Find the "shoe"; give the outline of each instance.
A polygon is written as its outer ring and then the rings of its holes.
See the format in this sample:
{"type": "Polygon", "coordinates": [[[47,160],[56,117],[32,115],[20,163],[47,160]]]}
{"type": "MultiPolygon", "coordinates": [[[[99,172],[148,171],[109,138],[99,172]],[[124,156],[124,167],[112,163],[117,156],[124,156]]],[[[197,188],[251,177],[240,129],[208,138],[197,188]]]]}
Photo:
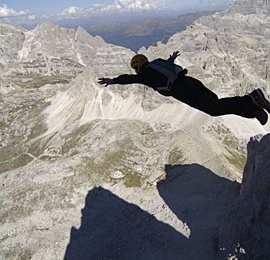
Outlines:
{"type": "Polygon", "coordinates": [[[257,89],[253,91],[248,95],[251,97],[253,103],[261,108],[265,109],[269,114],[270,112],[270,103],[265,97],[261,89],[257,89]]]}
{"type": "Polygon", "coordinates": [[[263,125],[265,125],[267,123],[268,119],[268,114],[262,109],[257,109],[259,110],[255,110],[254,113],[254,117],[263,125]]]}

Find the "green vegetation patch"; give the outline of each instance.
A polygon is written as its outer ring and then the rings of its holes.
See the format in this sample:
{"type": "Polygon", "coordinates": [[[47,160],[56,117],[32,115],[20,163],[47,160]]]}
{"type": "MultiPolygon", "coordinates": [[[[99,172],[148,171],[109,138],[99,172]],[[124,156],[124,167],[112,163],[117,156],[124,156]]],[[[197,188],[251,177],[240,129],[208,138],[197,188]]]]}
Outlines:
{"type": "Polygon", "coordinates": [[[183,152],[177,149],[178,148],[173,148],[175,149],[171,150],[169,155],[168,162],[171,165],[175,165],[184,164],[186,161],[185,156],[184,158],[183,152]]]}
{"type": "Polygon", "coordinates": [[[247,159],[246,154],[242,153],[238,153],[238,152],[227,149],[227,150],[229,154],[227,155],[225,155],[225,157],[229,163],[235,167],[239,172],[243,172],[246,162],[247,159]]]}
{"type": "Polygon", "coordinates": [[[0,162],[0,173],[7,171],[8,171],[22,167],[26,165],[32,161],[33,161],[33,159],[30,155],[26,154],[22,154],[16,157],[11,159],[4,162],[0,162]]]}
{"type": "Polygon", "coordinates": [[[208,132],[213,132],[213,131],[217,133],[216,136],[217,141],[221,143],[222,145],[226,150],[224,154],[225,159],[238,171],[242,173],[244,169],[244,167],[246,163],[247,155],[246,146],[240,143],[239,141],[232,133],[228,128],[223,125],[214,125],[214,126],[209,127],[208,132]]]}
{"type": "Polygon", "coordinates": [[[134,187],[141,187],[142,183],[142,176],[140,174],[136,173],[129,173],[125,175],[124,182],[125,186],[129,188],[134,187]]]}
{"type": "Polygon", "coordinates": [[[9,258],[10,260],[13,259],[28,260],[32,259],[33,253],[30,249],[25,248],[21,248],[17,247],[18,248],[11,248],[7,250],[3,250],[3,252],[1,252],[4,258],[4,259],[8,260],[9,258]]]}
{"type": "Polygon", "coordinates": [[[62,154],[65,154],[72,153],[73,155],[76,154],[78,145],[79,142],[82,137],[86,136],[89,131],[91,131],[92,124],[90,123],[86,124],[85,124],[74,130],[72,133],[65,136],[65,140],[63,145],[62,146],[62,154]]]}
{"type": "Polygon", "coordinates": [[[22,87],[29,88],[39,88],[43,86],[48,84],[52,85],[59,84],[66,84],[70,82],[72,78],[71,76],[63,75],[50,75],[46,76],[36,76],[32,79],[20,84],[22,87]]]}
{"type": "Polygon", "coordinates": [[[138,187],[142,185],[143,178],[140,174],[133,169],[136,165],[135,161],[134,163],[130,162],[130,158],[137,149],[130,140],[123,140],[116,142],[114,151],[105,154],[99,158],[87,157],[84,158],[82,163],[78,169],[81,176],[82,174],[94,185],[99,185],[103,182],[113,182],[124,181],[124,184],[128,187],[138,187]],[[111,174],[116,171],[121,171],[124,175],[122,179],[116,180],[111,180],[111,174]]]}

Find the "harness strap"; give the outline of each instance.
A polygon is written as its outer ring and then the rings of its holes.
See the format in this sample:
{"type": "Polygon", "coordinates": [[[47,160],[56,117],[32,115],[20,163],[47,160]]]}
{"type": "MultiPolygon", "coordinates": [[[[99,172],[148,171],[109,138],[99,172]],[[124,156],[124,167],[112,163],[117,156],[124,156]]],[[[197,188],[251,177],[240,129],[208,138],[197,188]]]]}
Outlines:
{"type": "MultiPolygon", "coordinates": [[[[155,88],[158,90],[163,90],[170,91],[171,88],[173,84],[178,77],[179,70],[177,73],[176,70],[173,65],[169,68],[162,67],[162,65],[155,64],[154,62],[151,62],[147,65],[151,68],[157,71],[163,75],[167,78],[167,82],[166,86],[160,86],[155,88]]],[[[170,66],[169,64],[168,66],[170,66]]],[[[180,66],[179,67],[180,69],[180,66]]]]}

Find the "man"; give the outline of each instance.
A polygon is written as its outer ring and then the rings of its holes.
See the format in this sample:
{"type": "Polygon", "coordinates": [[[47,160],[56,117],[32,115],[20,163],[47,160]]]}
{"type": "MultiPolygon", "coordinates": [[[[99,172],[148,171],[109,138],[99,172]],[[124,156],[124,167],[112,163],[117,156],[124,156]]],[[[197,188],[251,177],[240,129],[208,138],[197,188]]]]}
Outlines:
{"type": "Polygon", "coordinates": [[[206,87],[198,80],[192,77],[186,76],[187,70],[173,63],[179,55],[179,51],[175,51],[167,60],[159,59],[149,62],[147,57],[141,54],[138,54],[133,57],[131,61],[131,67],[135,70],[136,74],[134,75],[121,75],[115,78],[99,78],[99,83],[105,85],[105,87],[112,84],[127,84],[138,83],[143,84],[157,91],[164,96],[171,96],[178,100],[187,104],[192,107],[204,112],[212,116],[218,116],[230,114],[233,114],[247,118],[255,118],[263,125],[267,124],[268,116],[265,110],[270,114],[270,102],[265,97],[260,88],[253,91],[249,95],[221,98],[219,99],[217,95],[206,87]]]}

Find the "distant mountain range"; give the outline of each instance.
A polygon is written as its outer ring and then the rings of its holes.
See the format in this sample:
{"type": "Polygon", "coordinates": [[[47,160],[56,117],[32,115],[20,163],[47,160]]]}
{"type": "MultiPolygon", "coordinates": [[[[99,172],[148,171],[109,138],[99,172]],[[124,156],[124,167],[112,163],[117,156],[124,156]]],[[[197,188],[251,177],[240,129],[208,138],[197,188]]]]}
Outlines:
{"type": "MultiPolygon", "coordinates": [[[[191,24],[200,17],[213,13],[214,12],[201,12],[191,13],[180,15],[176,17],[165,18],[161,17],[149,17],[141,19],[132,19],[124,22],[122,21],[116,21],[109,23],[96,24],[90,23],[86,21],[79,24],[88,31],[92,35],[98,35],[102,37],[106,42],[125,47],[137,52],[142,46],[147,47],[151,45],[155,45],[159,41],[166,42],[167,39],[176,33],[185,30],[186,27],[191,24]]],[[[61,25],[75,28],[77,24],[74,24],[74,22],[68,21],[58,23],[61,25]]]]}
{"type": "MultiPolygon", "coordinates": [[[[203,16],[206,16],[214,13],[214,11],[203,11],[201,12],[188,13],[175,16],[165,17],[164,15],[160,16],[156,15],[152,17],[146,16],[138,16],[132,15],[128,17],[126,16],[121,16],[117,18],[108,16],[104,19],[91,17],[87,18],[76,18],[72,19],[52,20],[57,24],[64,27],[76,29],[79,26],[83,27],[87,32],[94,36],[101,36],[106,42],[128,48],[136,52],[142,47],[148,47],[151,45],[156,45],[158,41],[165,42],[173,35],[178,32],[185,30],[187,26],[191,25],[194,21],[203,16]]],[[[36,22],[32,24],[23,24],[22,26],[28,29],[34,29],[39,23],[36,22]]]]}

